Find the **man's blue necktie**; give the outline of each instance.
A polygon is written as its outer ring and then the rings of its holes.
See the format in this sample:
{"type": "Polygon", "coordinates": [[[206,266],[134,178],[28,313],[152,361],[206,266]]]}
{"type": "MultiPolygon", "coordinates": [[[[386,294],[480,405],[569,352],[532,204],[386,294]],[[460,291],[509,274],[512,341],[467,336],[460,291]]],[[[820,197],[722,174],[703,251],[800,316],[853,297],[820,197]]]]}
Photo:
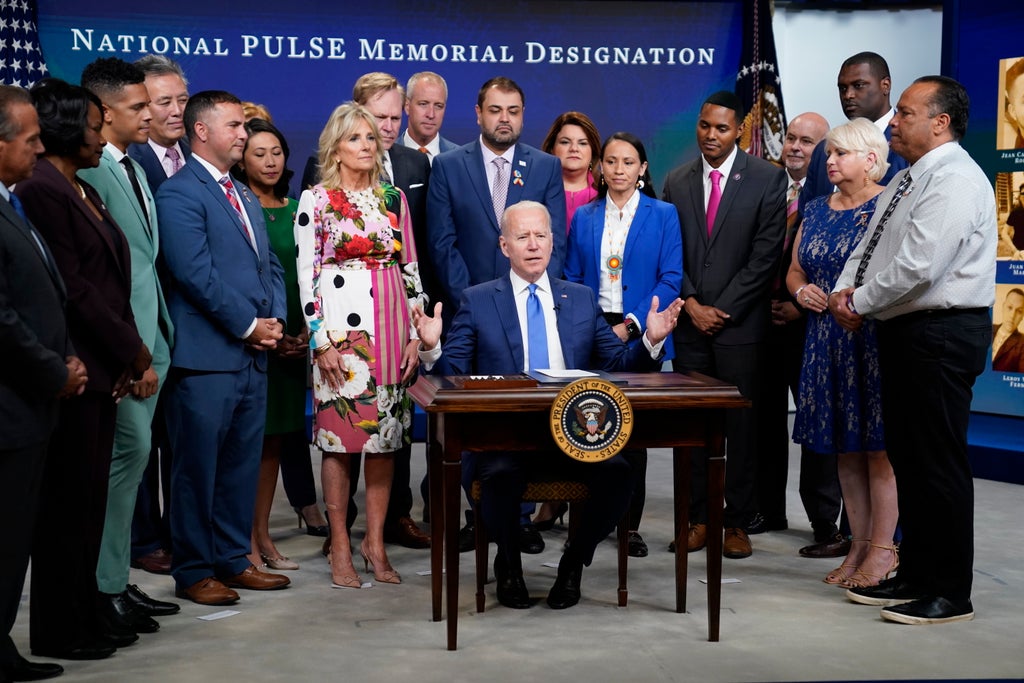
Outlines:
{"type": "Polygon", "coordinates": [[[529,350],[529,362],[528,366],[530,371],[549,367],[547,338],[544,313],[539,298],[536,293],[537,284],[528,284],[529,293],[527,301],[527,331],[529,350]]]}
{"type": "Polygon", "coordinates": [[[12,207],[19,216],[28,224],[28,219],[21,202],[19,198],[15,195],[12,192],[9,197],[9,200],[12,207]]]}

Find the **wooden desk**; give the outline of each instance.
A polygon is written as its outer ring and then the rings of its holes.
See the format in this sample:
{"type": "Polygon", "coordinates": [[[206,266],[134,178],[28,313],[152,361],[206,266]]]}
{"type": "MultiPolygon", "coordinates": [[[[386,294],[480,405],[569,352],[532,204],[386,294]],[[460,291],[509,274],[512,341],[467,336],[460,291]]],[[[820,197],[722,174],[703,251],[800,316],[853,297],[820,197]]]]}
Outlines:
{"type": "MultiPolygon", "coordinates": [[[[548,411],[561,386],[544,385],[527,388],[497,389],[460,389],[444,377],[424,376],[409,390],[413,398],[428,414],[427,444],[432,528],[431,564],[432,620],[441,621],[442,576],[447,575],[447,649],[457,649],[459,562],[458,536],[461,506],[461,452],[470,451],[557,449],[550,435],[548,411]]],[[[719,640],[725,463],[724,448],[724,410],[747,407],[751,404],[734,387],[700,374],[650,373],[621,373],[616,375],[629,383],[619,386],[632,404],[635,422],[628,448],[673,448],[676,554],[676,612],[683,613],[686,607],[687,548],[691,448],[708,448],[708,512],[707,573],[709,641],[719,640]]]]}

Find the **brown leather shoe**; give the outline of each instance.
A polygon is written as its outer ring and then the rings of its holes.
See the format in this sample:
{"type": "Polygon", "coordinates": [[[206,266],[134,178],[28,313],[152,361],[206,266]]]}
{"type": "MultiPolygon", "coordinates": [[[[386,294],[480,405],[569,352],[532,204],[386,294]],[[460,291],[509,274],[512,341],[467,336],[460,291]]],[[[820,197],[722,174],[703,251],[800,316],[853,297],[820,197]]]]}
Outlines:
{"type": "Polygon", "coordinates": [[[723,547],[723,556],[732,559],[739,559],[748,557],[752,555],[752,547],[748,535],[742,528],[725,528],[723,547]]]}
{"type": "Polygon", "coordinates": [[[224,585],[234,588],[241,588],[253,590],[275,590],[284,588],[290,584],[290,580],[287,576],[260,571],[251,564],[245,571],[232,577],[224,579],[224,585]]]}
{"type": "Polygon", "coordinates": [[[706,547],[707,531],[707,525],[700,523],[690,525],[687,540],[687,548],[688,552],[693,552],[701,550],[706,547]]]}
{"type": "Polygon", "coordinates": [[[844,557],[849,553],[851,545],[851,541],[841,533],[837,531],[825,541],[802,547],[799,551],[799,555],[803,557],[816,558],[827,558],[844,557]]]}
{"type": "Polygon", "coordinates": [[[176,591],[177,597],[191,600],[196,603],[204,605],[232,605],[240,599],[238,594],[213,577],[208,577],[197,582],[191,586],[184,588],[179,586],[176,591]]]}
{"type": "Polygon", "coordinates": [[[400,517],[395,524],[384,526],[384,542],[396,544],[409,548],[416,549],[430,548],[431,538],[419,528],[411,517],[400,517]]]}
{"type": "Polygon", "coordinates": [[[172,555],[161,548],[160,548],[148,554],[131,560],[130,566],[134,568],[139,568],[151,573],[158,574],[169,574],[171,569],[172,555]]]}

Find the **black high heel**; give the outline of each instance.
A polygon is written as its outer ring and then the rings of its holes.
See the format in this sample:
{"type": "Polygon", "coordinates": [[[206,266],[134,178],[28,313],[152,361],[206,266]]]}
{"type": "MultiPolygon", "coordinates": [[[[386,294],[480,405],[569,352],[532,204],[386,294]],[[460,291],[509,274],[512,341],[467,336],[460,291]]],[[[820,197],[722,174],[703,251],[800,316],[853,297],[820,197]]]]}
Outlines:
{"type": "Polygon", "coordinates": [[[305,522],[307,536],[308,535],[318,537],[329,537],[329,525],[309,525],[306,521],[300,509],[296,508],[293,508],[297,515],[297,520],[298,528],[302,528],[305,522]]]}
{"type": "Polygon", "coordinates": [[[557,519],[559,524],[564,524],[564,516],[568,510],[569,504],[565,501],[561,501],[557,506],[552,516],[545,520],[536,521],[532,522],[538,531],[550,531],[554,526],[557,519]]]}

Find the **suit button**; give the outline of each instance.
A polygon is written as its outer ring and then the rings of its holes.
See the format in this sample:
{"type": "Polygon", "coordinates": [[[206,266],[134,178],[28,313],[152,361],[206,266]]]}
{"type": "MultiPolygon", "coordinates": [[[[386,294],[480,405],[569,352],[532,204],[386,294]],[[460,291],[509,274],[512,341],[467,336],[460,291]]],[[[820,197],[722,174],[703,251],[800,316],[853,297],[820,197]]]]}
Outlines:
{"type": "Polygon", "coordinates": [[[712,265],[708,262],[705,262],[704,265],[705,268],[710,268],[711,266],[712,265]]]}
{"type": "Polygon", "coordinates": [[[262,267],[259,267],[258,270],[258,274],[262,274],[263,270],[262,267]]]}
{"type": "Polygon", "coordinates": [[[264,306],[270,305],[269,304],[268,300],[264,299],[260,303],[264,306]]]}

